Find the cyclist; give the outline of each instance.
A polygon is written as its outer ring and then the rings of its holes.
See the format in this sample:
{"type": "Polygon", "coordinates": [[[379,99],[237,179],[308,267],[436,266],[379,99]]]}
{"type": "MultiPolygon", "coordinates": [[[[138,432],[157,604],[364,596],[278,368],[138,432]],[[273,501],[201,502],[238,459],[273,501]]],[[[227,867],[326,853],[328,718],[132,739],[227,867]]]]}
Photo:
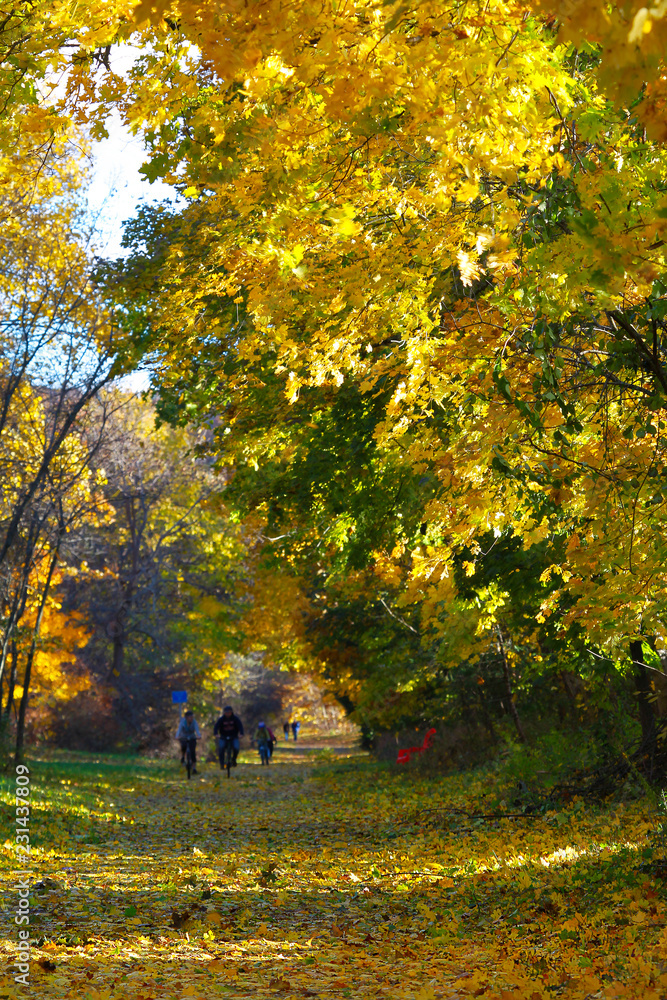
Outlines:
{"type": "Polygon", "coordinates": [[[181,751],[181,764],[185,764],[185,757],[186,749],[190,749],[191,758],[193,765],[192,774],[197,773],[196,766],[196,741],[201,738],[201,734],[192,710],[188,709],[180,721],[176,737],[180,741],[181,751]]]}
{"type": "Polygon", "coordinates": [[[244,735],[243,725],[239,717],[234,714],[232,707],[228,705],[224,708],[221,716],[214,725],[214,735],[219,737],[219,756],[221,770],[224,766],[223,756],[225,743],[226,739],[232,739],[232,766],[236,766],[240,743],[239,737],[244,735]]]}
{"type": "Polygon", "coordinates": [[[254,738],[254,741],[259,751],[262,763],[269,763],[269,759],[272,753],[273,743],[275,738],[269,727],[263,721],[259,721],[254,738]]]}

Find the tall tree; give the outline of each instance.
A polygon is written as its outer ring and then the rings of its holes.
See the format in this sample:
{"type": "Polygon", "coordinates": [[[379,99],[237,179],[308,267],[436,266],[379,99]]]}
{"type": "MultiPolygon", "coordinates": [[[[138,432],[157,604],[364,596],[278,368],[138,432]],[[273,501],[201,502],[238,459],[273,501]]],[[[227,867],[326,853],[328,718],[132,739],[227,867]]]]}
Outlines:
{"type": "Polygon", "coordinates": [[[146,715],[174,684],[199,685],[204,674],[224,665],[227,651],[239,642],[234,633],[244,586],[246,541],[220,504],[224,481],[197,453],[197,435],[187,430],[155,425],[155,409],[149,401],[113,391],[114,412],[105,425],[95,464],[104,479],[103,494],[113,517],[103,521],[84,520],[68,540],[69,558],[78,571],[63,582],[64,608],[81,616],[90,638],[80,657],[101,685],[112,692],[129,736],[148,724],[146,715]]]}

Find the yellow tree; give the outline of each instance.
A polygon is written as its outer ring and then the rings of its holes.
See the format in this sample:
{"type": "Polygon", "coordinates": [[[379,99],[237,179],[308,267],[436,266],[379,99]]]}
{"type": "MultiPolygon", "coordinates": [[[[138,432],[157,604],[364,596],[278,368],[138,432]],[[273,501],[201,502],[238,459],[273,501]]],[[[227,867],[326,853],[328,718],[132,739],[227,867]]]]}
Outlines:
{"type": "MultiPolygon", "coordinates": [[[[11,645],[12,658],[5,712],[5,724],[8,719],[18,679],[21,694],[16,727],[16,757],[22,754],[27,708],[31,692],[33,664],[37,661],[52,675],[53,670],[41,638],[45,623],[52,653],[60,647],[61,654],[66,643],[81,646],[85,640],[85,629],[77,628],[76,615],[59,614],[61,603],[53,594],[55,584],[62,581],[63,550],[67,547],[67,536],[84,522],[91,526],[99,524],[110,513],[101,490],[102,478],[91,466],[90,441],[82,434],[69,434],[50,462],[45,482],[31,502],[28,518],[28,536],[16,547],[18,580],[8,580],[7,602],[11,601],[11,612],[5,623],[4,647],[11,645]]],[[[48,425],[48,407],[41,405],[41,426],[48,425]]],[[[37,448],[37,461],[42,459],[43,449],[37,448]]],[[[61,655],[60,663],[72,658],[69,654],[61,655]]],[[[40,431],[36,421],[31,429],[33,433],[40,431]]]]}
{"type": "MultiPolygon", "coordinates": [[[[155,260],[127,266],[121,279],[135,301],[150,302],[142,320],[161,362],[160,382],[175,411],[190,404],[218,413],[230,401],[220,429],[221,454],[242,464],[263,463],[290,449],[289,416],[275,389],[282,380],[287,402],[354,380],[368,394],[391,390],[376,432],[382,447],[406,454],[415,469],[435,469],[441,488],[424,516],[432,532],[415,550],[408,597],[423,605],[427,624],[447,592],[453,556],[488,532],[519,532],[528,546],[553,533],[570,537],[566,558],[554,566],[573,605],[563,622],[581,622],[594,640],[618,647],[664,629],[662,495],[653,485],[663,473],[660,416],[666,384],[663,353],[664,149],[647,141],[632,115],[608,103],[614,52],[575,51],[568,39],[521,7],[499,4],[355,5],[331,12],[303,3],[285,12],[269,4],[256,19],[243,8],[182,4],[175,20],[169,6],[145,3],[135,15],[154,23],[159,40],[128,93],[130,113],[145,123],[152,160],[147,172],[179,183],[194,204],[176,219],[157,216],[128,234],[150,239],[155,260]],[[277,420],[264,435],[233,434],[246,425],[260,384],[277,420]],[[180,32],[198,45],[204,57],[198,74],[170,59],[169,44],[180,32]],[[163,105],[151,112],[147,97],[158,65],[167,66],[163,105]],[[183,358],[190,354],[198,363],[184,376],[183,358]]],[[[645,26],[663,21],[658,7],[629,22],[615,41],[617,52],[657,80],[660,60],[645,26]]],[[[635,75],[613,93],[621,101],[635,99],[641,78],[635,75]]],[[[545,597],[544,617],[558,607],[559,593],[545,597]]],[[[593,24],[587,16],[578,38],[593,24]]]]}
{"type": "MultiPolygon", "coordinates": [[[[93,437],[85,439],[84,414],[100,387],[112,377],[118,339],[114,322],[90,283],[91,256],[77,230],[81,220],[81,208],[76,193],[80,185],[80,171],[59,141],[36,170],[28,146],[12,157],[13,172],[1,189],[0,208],[3,219],[0,277],[0,463],[3,474],[3,489],[0,504],[0,562],[3,566],[3,612],[0,669],[2,679],[16,626],[25,611],[31,576],[42,562],[44,546],[56,553],[59,530],[52,527],[64,493],[72,492],[71,503],[76,501],[78,478],[87,483],[86,461],[97,446],[93,437]]],[[[41,574],[42,581],[51,579],[48,572],[41,574]]]]}
{"type": "MultiPolygon", "coordinates": [[[[661,493],[652,488],[662,473],[660,412],[667,381],[663,365],[664,150],[646,141],[641,123],[660,141],[663,8],[544,6],[532,17],[525,5],[509,3],[357,3],[329,9],[303,0],[287,9],[272,1],[257,11],[235,3],[146,3],[92,6],[85,16],[55,4],[31,8],[33,28],[50,17],[55,30],[45,40],[12,22],[30,80],[62,69],[64,84],[49,106],[34,102],[36,136],[41,116],[88,123],[99,134],[105,108],[119,106],[130,124],[145,131],[150,157],[146,172],[175,182],[194,203],[177,219],[149,223],[156,261],[126,268],[121,281],[151,311],[138,343],[155,351],[173,413],[190,403],[220,414],[220,396],[234,400],[219,433],[239,427],[262,383],[281,420],[301,394],[354,380],[367,395],[391,389],[376,434],[382,448],[406,454],[415,469],[435,469],[442,488],[427,512],[432,544],[414,548],[411,594],[431,610],[455,553],[489,531],[519,532],[528,545],[551,531],[571,537],[566,559],[555,569],[576,601],[568,619],[584,622],[594,638],[614,643],[662,633],[663,607],[661,493]],[[103,69],[109,44],[130,39],[151,41],[126,79],[103,69]],[[643,100],[631,114],[625,111],[645,84],[643,100]],[[184,378],[184,358],[198,363],[184,378]]],[[[264,435],[238,436],[233,460],[256,465],[290,445],[280,425],[264,435]]]]}

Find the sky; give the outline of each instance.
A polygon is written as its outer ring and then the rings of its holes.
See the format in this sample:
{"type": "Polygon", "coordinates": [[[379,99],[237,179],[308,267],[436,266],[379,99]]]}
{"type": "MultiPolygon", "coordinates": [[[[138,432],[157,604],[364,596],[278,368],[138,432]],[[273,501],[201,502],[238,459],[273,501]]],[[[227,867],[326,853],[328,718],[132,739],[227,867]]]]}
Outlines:
{"type": "MultiPolygon", "coordinates": [[[[174,189],[158,180],[151,184],[138,172],[146,157],[141,138],[133,135],[116,112],[106,121],[109,138],[92,144],[92,176],[88,194],[88,202],[91,215],[97,219],[98,236],[95,242],[98,255],[113,259],[128,254],[121,246],[123,223],[135,215],[137,205],[142,202],[156,202],[178,198],[174,189]]],[[[141,52],[136,46],[125,44],[113,49],[110,56],[113,71],[125,76],[141,52]]]]}
{"type": "MultiPolygon", "coordinates": [[[[91,178],[87,193],[88,209],[95,226],[94,249],[99,256],[111,259],[127,256],[129,251],[122,247],[123,224],[134,216],[139,204],[178,199],[176,190],[160,181],[150,184],[139,171],[146,158],[141,137],[133,136],[116,113],[106,123],[109,138],[93,143],[91,151],[92,159],[91,178]]],[[[149,387],[149,373],[143,369],[120,380],[120,384],[131,391],[141,392],[149,387]]],[[[114,70],[122,72],[125,66],[129,66],[138,51],[129,45],[113,54],[114,70]]]]}
{"type": "Polygon", "coordinates": [[[177,197],[174,189],[158,180],[151,185],[138,171],[146,158],[141,139],[132,135],[117,115],[107,122],[109,138],[94,144],[92,151],[93,163],[91,183],[88,192],[89,213],[96,219],[97,236],[94,242],[97,254],[112,259],[128,254],[121,246],[123,223],[134,216],[137,205],[142,202],[156,202],[177,197]]]}
{"type": "MultiPolygon", "coordinates": [[[[123,223],[134,216],[138,204],[156,202],[178,197],[173,188],[159,181],[150,184],[139,172],[145,156],[141,139],[132,135],[116,115],[107,122],[108,138],[94,144],[91,151],[93,159],[90,184],[87,193],[88,206],[91,217],[95,219],[96,232],[93,241],[95,252],[100,256],[110,259],[126,256],[129,252],[121,246],[123,223]]],[[[119,380],[119,384],[125,389],[134,392],[142,392],[149,387],[149,373],[145,370],[139,370],[119,380]]]]}

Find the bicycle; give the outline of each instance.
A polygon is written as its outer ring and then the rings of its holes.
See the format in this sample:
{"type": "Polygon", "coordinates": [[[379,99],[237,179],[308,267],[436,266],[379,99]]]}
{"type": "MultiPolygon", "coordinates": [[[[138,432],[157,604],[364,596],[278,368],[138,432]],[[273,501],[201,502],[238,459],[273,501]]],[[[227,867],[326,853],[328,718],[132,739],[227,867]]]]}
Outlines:
{"type": "Polygon", "coordinates": [[[194,762],[192,756],[191,741],[187,740],[185,749],[184,754],[184,760],[187,774],[187,778],[190,779],[192,773],[195,769],[194,762]]]}
{"type": "Polygon", "coordinates": [[[219,754],[220,763],[222,770],[226,769],[228,778],[230,778],[234,757],[234,742],[233,737],[226,737],[220,739],[219,754]]]}

